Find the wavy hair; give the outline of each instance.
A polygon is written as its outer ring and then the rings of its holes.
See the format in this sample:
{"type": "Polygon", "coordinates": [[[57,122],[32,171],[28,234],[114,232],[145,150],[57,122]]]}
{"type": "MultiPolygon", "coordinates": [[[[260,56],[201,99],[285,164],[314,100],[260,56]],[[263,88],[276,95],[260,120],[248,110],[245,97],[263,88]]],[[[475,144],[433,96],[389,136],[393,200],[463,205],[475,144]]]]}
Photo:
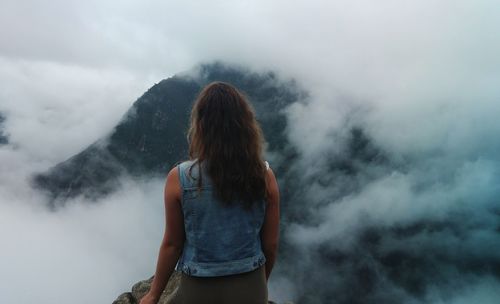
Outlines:
{"type": "MultiPolygon", "coordinates": [[[[189,153],[189,158],[195,161],[189,170],[189,174],[194,165],[198,163],[198,168],[201,174],[200,163],[206,163],[207,172],[211,179],[214,189],[214,193],[223,203],[230,204],[236,201],[242,202],[245,206],[250,207],[252,203],[266,197],[266,168],[263,158],[264,137],[260,126],[255,117],[254,110],[244,94],[227,82],[212,82],[203,88],[196,99],[191,112],[190,126],[188,131],[189,153]]],[[[200,191],[202,184],[202,174],[198,175],[198,188],[200,191]]]]}

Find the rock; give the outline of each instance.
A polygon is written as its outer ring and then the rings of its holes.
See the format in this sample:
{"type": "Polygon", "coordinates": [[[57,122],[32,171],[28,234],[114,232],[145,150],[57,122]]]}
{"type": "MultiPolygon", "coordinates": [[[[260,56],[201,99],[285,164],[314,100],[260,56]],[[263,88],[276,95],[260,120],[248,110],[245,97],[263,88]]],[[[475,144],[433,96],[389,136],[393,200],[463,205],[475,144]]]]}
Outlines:
{"type": "Polygon", "coordinates": [[[124,292],[126,293],[122,293],[112,304],[134,304],[138,303],[131,293],[129,292],[124,292]]]}
{"type": "MultiPolygon", "coordinates": [[[[139,304],[140,300],[149,290],[154,277],[152,275],[149,279],[140,281],[134,284],[132,288],[131,292],[126,292],[121,294],[112,304],[139,304]]],[[[164,291],[163,292],[157,304],[166,304],[168,300],[172,297],[178,287],[180,280],[180,272],[174,271],[171,276],[164,291]]]]}
{"type": "MultiPolygon", "coordinates": [[[[139,304],[140,300],[149,290],[154,276],[153,276],[148,279],[140,281],[134,284],[132,288],[131,292],[126,292],[121,294],[112,304],[139,304]]],[[[164,291],[163,292],[157,304],[167,304],[168,302],[175,293],[179,285],[181,276],[181,272],[174,271],[171,276],[164,291]]],[[[273,301],[269,301],[268,304],[279,304],[273,301]]],[[[290,302],[287,302],[283,304],[294,304],[290,302]]]]}

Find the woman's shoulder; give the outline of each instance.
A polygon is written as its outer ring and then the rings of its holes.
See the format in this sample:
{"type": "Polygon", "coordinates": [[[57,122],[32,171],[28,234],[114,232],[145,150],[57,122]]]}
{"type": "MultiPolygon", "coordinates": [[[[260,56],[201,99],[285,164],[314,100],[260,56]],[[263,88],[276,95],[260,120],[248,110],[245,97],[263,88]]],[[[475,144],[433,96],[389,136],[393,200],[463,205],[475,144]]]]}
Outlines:
{"type": "Polygon", "coordinates": [[[207,184],[208,177],[205,171],[205,167],[196,160],[198,159],[191,159],[179,162],[177,166],[178,173],[182,184],[186,187],[194,187],[195,183],[198,181],[200,172],[204,180],[204,183],[207,184]],[[201,164],[201,167],[197,166],[201,164]]]}
{"type": "Polygon", "coordinates": [[[193,165],[196,161],[196,159],[189,159],[187,160],[179,161],[176,166],[173,167],[179,169],[179,171],[184,170],[188,168],[193,165]]]}
{"type": "Polygon", "coordinates": [[[179,161],[178,162],[177,164],[180,165],[190,164],[194,163],[197,159],[188,159],[179,161]]]}

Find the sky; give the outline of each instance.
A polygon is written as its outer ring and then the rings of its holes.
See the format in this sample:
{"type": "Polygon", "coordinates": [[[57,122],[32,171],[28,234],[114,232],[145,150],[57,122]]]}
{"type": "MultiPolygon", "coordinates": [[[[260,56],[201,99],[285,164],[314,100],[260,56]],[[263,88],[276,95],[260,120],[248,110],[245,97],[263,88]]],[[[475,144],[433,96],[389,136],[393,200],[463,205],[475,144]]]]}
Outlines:
{"type": "MultiPolygon", "coordinates": [[[[484,238],[491,240],[496,221],[486,210],[496,209],[500,166],[500,124],[497,117],[500,112],[500,41],[498,37],[500,7],[496,1],[397,0],[280,1],[46,1],[0,0],[0,111],[6,115],[5,130],[9,135],[9,144],[0,148],[0,237],[3,249],[0,255],[0,301],[8,303],[53,303],[56,297],[62,302],[90,303],[112,301],[134,283],[152,275],[163,228],[162,181],[157,180],[142,184],[124,181],[129,186],[96,205],[77,200],[56,214],[43,209],[41,198],[27,185],[27,178],[34,172],[42,171],[75,154],[109,131],[138,97],[152,85],[167,77],[190,69],[197,64],[217,60],[243,65],[257,71],[274,70],[283,78],[293,78],[311,93],[308,102],[287,108],[290,123],[289,138],[301,153],[301,165],[309,177],[322,172],[321,160],[324,153],[345,154],[343,143],[349,124],[363,125],[372,139],[396,161],[409,161],[409,171],[385,175],[366,185],[359,194],[335,200],[323,207],[310,206],[318,225],[293,224],[287,237],[301,246],[311,246],[340,239],[339,246],[346,248],[352,245],[346,235],[353,235],[362,225],[357,220],[361,214],[369,214],[367,223],[387,226],[447,215],[457,210],[471,210],[471,228],[476,220],[491,223],[469,238],[471,248],[484,238]],[[425,191],[415,193],[414,186],[430,184],[425,191]],[[379,208],[370,208],[367,202],[374,198],[379,208]]],[[[479,298],[485,303],[493,303],[500,283],[493,277],[473,281],[463,294],[450,300],[442,299],[438,291],[427,296],[430,303],[467,303],[479,298]]],[[[314,201],[321,202],[331,195],[329,188],[310,193],[314,201]]],[[[280,290],[292,283],[279,277],[280,290]]],[[[420,235],[432,246],[438,238],[420,235]]],[[[289,295],[270,290],[284,301],[289,295]]]]}

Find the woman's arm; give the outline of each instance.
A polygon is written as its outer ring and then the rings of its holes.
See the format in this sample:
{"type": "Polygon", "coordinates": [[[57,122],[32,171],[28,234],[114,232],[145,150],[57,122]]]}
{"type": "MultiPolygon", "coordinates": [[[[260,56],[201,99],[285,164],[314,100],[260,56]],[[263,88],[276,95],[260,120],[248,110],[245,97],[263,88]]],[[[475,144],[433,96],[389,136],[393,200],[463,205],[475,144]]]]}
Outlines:
{"type": "Polygon", "coordinates": [[[177,167],[174,167],[167,175],[166,183],[164,193],[165,214],[166,222],[164,236],[160,247],[156,270],[149,292],[144,297],[144,303],[156,303],[159,299],[167,283],[182,252],[185,238],[182,208],[180,203],[181,193],[181,189],[179,180],[177,167]]]}
{"type": "Polygon", "coordinates": [[[266,278],[267,280],[271,273],[277,255],[279,238],[279,208],[280,202],[278,185],[272,169],[269,168],[267,178],[267,202],[265,218],[261,232],[261,239],[262,247],[266,260],[265,266],[266,278]]]}

